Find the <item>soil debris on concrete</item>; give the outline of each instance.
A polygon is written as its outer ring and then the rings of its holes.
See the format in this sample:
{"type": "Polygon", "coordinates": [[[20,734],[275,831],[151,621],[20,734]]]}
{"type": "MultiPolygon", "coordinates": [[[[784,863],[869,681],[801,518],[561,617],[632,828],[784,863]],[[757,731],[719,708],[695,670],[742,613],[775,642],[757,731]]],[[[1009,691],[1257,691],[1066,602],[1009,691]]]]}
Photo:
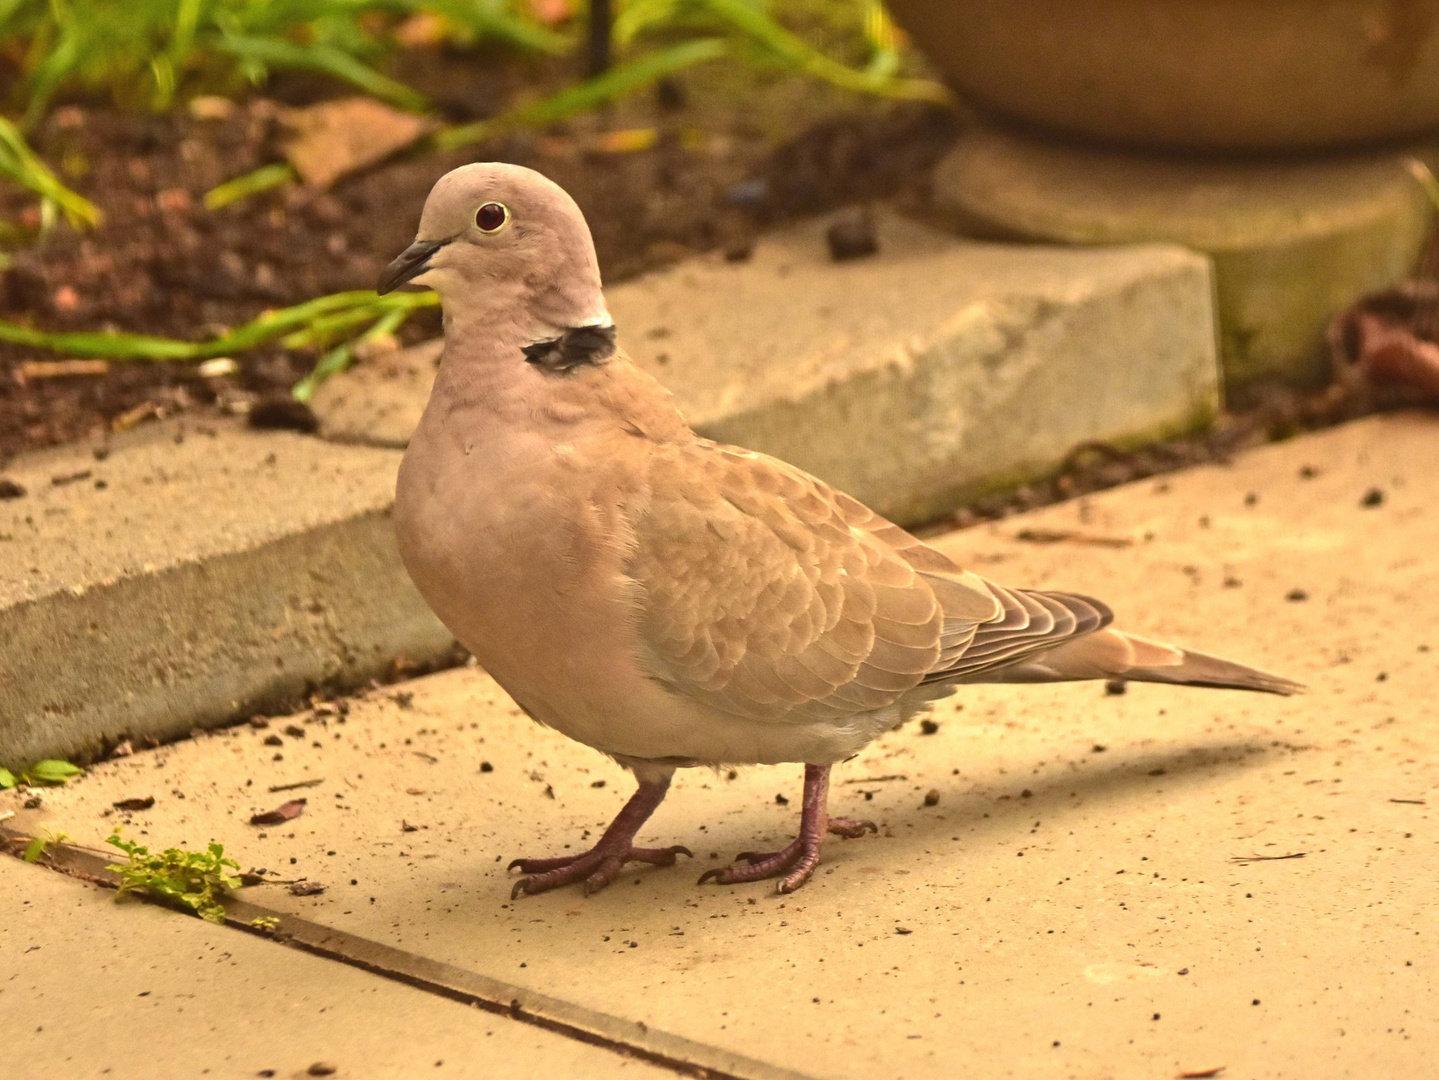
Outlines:
{"type": "Polygon", "coordinates": [[[253,825],[271,825],[280,824],[294,819],[302,815],[307,804],[307,798],[300,798],[285,802],[279,807],[273,810],[253,814],[248,821],[253,825]]]}
{"type": "Polygon", "coordinates": [[[831,258],[836,262],[840,262],[872,255],[879,251],[879,243],[873,211],[867,207],[858,207],[842,213],[827,227],[825,235],[831,258]]]}
{"type": "Polygon", "coordinates": [[[1307,852],[1295,852],[1282,855],[1265,855],[1235,856],[1231,857],[1231,862],[1243,864],[1265,861],[1281,861],[1306,858],[1307,852]]]}
{"type": "Polygon", "coordinates": [[[324,782],[324,778],[314,778],[270,786],[267,790],[271,793],[275,793],[317,786],[324,782]]]}

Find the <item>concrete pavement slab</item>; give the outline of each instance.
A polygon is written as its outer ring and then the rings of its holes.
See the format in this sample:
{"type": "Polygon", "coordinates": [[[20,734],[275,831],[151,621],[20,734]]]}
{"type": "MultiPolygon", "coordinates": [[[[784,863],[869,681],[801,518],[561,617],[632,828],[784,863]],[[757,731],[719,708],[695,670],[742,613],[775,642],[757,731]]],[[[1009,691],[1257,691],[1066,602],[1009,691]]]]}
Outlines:
{"type": "Polygon", "coordinates": [[[1133,684],[1116,696],[1098,685],[968,688],[936,709],[934,733],[910,724],[836,770],[833,811],[874,817],[880,836],[829,842],[817,877],[797,895],[776,898],[767,885],[697,888],[695,876],[740,851],[784,843],[797,823],[798,768],[685,771],[640,841],[689,844],[698,857],[674,870],[636,869],[593,898],[568,890],[510,902],[507,860],[591,842],[630,791],[627,777],[609,761],[527,721],[481,672],[465,668],[368,694],[348,707],[209,735],[96,767],[84,780],[42,796],[50,825],[92,843],[116,824],[152,843],[223,841],[244,863],[323,883],[324,893],[299,899],[272,885],[249,890],[258,901],[383,942],[811,1074],[831,1077],[1154,1077],[1226,1066],[1225,1076],[1314,1078],[1424,1075],[1439,1026],[1438,953],[1428,912],[1438,858],[1439,738],[1428,716],[1439,652],[1432,621],[1439,590],[1428,539],[1439,525],[1439,419],[1401,415],[1375,418],[1249,452],[1230,466],[1201,467],[936,540],[974,569],[1010,584],[1069,587],[1110,601],[1126,627],[1235,657],[1308,682],[1311,692],[1294,700],[1133,684]],[[249,826],[248,817],[296,794],[309,798],[303,815],[281,826],[249,826]],[[154,808],[126,814],[110,803],[150,794],[154,808]]]}
{"type": "Polygon", "coordinates": [[[19,1080],[96,1077],[135,1080],[198,1076],[299,1078],[317,1061],[336,1065],[335,1079],[492,1078],[532,1076],[618,1078],[673,1077],[669,1071],[444,999],[247,935],[133,901],[116,904],[112,894],[15,860],[0,857],[0,1011],[6,1018],[4,1073],[19,1080]]]}

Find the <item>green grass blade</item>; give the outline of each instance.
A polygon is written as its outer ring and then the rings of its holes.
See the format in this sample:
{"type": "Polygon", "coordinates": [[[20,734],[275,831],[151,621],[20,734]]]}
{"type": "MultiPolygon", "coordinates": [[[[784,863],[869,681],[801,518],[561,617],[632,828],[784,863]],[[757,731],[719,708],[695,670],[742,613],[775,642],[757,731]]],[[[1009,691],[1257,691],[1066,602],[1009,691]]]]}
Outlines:
{"type": "MultiPolygon", "coordinates": [[[[382,316],[363,334],[356,339],[331,350],[323,356],[310,373],[292,388],[292,396],[299,401],[308,403],[319,385],[334,375],[343,371],[353,364],[357,349],[362,345],[394,332],[403,324],[416,307],[429,305],[415,303],[404,306],[396,306],[382,316]]],[[[432,297],[434,303],[439,301],[433,294],[400,294],[407,296],[432,297]]]]}
{"type": "Polygon", "coordinates": [[[642,56],[596,77],[565,89],[546,99],[515,109],[489,120],[448,128],[436,134],[433,141],[443,150],[480,142],[516,127],[545,125],[643,88],[668,75],[696,64],[718,58],[726,52],[727,44],[719,38],[704,38],[686,42],[642,56]]]}
{"type": "Polygon", "coordinates": [[[383,320],[396,310],[406,316],[415,309],[439,304],[433,293],[400,293],[382,297],[370,290],[357,290],[324,296],[288,308],[268,312],[222,336],[201,343],[123,332],[47,332],[0,320],[0,341],[64,353],[75,357],[108,359],[118,361],[193,361],[242,352],[329,318],[333,327],[345,323],[351,311],[363,315],[349,324],[378,316],[383,320]]]}
{"type": "Polygon", "coordinates": [[[762,11],[741,0],[701,0],[705,8],[775,55],[783,63],[845,89],[866,94],[910,100],[925,100],[943,104],[951,104],[954,96],[945,86],[929,80],[897,78],[887,75],[854,70],[827,56],[781,26],[762,11]]]}
{"type": "Polygon", "coordinates": [[[406,10],[438,12],[466,35],[478,39],[487,37],[527,51],[558,55],[568,50],[571,43],[565,36],[514,14],[504,2],[496,3],[489,0],[410,0],[405,4],[406,10]]]}
{"type": "Polygon", "coordinates": [[[1411,157],[1404,161],[1405,166],[1412,176],[1420,185],[1436,210],[1439,210],[1439,181],[1426,163],[1417,158],[1411,157]]]}
{"type": "Polygon", "coordinates": [[[298,68],[320,71],[337,77],[376,97],[412,111],[424,110],[427,100],[413,89],[381,74],[340,49],[322,44],[302,45],[279,38],[225,32],[215,43],[218,49],[240,58],[258,62],[268,66],[298,68]]]}
{"type": "Polygon", "coordinates": [[[389,306],[382,303],[367,305],[316,318],[302,328],[287,335],[279,341],[283,347],[293,349],[309,347],[326,342],[343,332],[361,324],[371,321],[387,310],[389,306]]]}
{"type": "Polygon", "coordinates": [[[63,184],[27,144],[19,129],[7,119],[0,117],[0,175],[4,175],[39,195],[43,199],[57,204],[74,227],[98,224],[102,216],[96,206],[63,184]]]}
{"type": "Polygon", "coordinates": [[[149,360],[168,361],[197,359],[205,356],[203,346],[178,340],[118,332],[74,332],[48,333],[0,320],[0,341],[32,347],[45,348],[77,357],[122,360],[149,360]]]}
{"type": "Polygon", "coordinates": [[[205,207],[213,211],[236,202],[295,180],[297,175],[288,163],[278,163],[264,166],[218,185],[205,193],[202,200],[205,207]]]}

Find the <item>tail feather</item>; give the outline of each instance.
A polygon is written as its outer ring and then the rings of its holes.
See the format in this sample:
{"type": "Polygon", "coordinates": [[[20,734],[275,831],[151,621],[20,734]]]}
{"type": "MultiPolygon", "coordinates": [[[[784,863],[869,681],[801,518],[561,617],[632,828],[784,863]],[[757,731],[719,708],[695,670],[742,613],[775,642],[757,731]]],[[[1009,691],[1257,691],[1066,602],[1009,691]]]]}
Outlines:
{"type": "Polygon", "coordinates": [[[1016,682],[1040,682],[1114,678],[1137,681],[1253,691],[1289,695],[1303,691],[1301,683],[1200,652],[1185,649],[1107,627],[1096,632],[1070,640],[1050,650],[1025,657],[1016,664],[981,674],[971,681],[1016,682]]]}
{"type": "Polygon", "coordinates": [[[1304,691],[1305,686],[1292,680],[1196,651],[1180,650],[1181,662],[1173,667],[1133,668],[1116,677],[1137,681],[1263,692],[1287,696],[1304,691]]]}

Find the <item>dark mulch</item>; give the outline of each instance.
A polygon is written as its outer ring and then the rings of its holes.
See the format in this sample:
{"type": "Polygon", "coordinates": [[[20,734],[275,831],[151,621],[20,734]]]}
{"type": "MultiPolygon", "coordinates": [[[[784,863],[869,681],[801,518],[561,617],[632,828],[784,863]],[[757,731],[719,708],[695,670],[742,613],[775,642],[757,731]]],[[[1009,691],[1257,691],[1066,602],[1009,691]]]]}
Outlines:
{"type": "MultiPolygon", "coordinates": [[[[591,224],[605,277],[612,283],[695,252],[722,246],[741,250],[756,230],[773,221],[847,202],[897,194],[919,181],[953,138],[955,121],[943,113],[912,107],[863,110],[800,134],[782,146],[747,120],[743,101],[717,131],[712,107],[705,112],[705,145],[681,135],[690,126],[683,84],[667,84],[638,110],[662,135],[652,150],[602,154],[572,129],[520,134],[489,146],[401,158],[319,193],[292,185],[210,213],[200,203],[205,190],[279,158],[280,104],[306,104],[323,93],[316,85],[294,80],[242,105],[226,120],[196,120],[184,111],[157,117],[80,104],[57,109],[35,139],[45,160],[64,165],[69,182],[103,209],[104,225],[84,235],[60,227],[42,247],[15,250],[0,280],[0,316],[55,331],[111,328],[194,339],[243,323],[266,309],[288,306],[325,293],[372,287],[384,265],[413,238],[424,196],[440,174],[466,161],[488,159],[524,163],[551,176],[573,193],[591,224]]],[[[215,391],[186,364],[114,364],[106,375],[23,379],[18,368],[24,361],[56,358],[40,350],[0,345],[0,464],[19,451],[81,438],[146,401],[172,412],[212,406],[215,391]]],[[[486,82],[456,76],[454,67],[430,72],[427,90],[456,120],[492,111],[523,73],[502,66],[486,82]]],[[[241,388],[258,393],[283,393],[307,370],[314,357],[273,348],[242,357],[241,388]]],[[[25,193],[0,184],[0,218],[35,222],[35,206],[25,193]]],[[[411,341],[439,333],[437,314],[426,311],[406,325],[401,339],[411,341]]]]}

